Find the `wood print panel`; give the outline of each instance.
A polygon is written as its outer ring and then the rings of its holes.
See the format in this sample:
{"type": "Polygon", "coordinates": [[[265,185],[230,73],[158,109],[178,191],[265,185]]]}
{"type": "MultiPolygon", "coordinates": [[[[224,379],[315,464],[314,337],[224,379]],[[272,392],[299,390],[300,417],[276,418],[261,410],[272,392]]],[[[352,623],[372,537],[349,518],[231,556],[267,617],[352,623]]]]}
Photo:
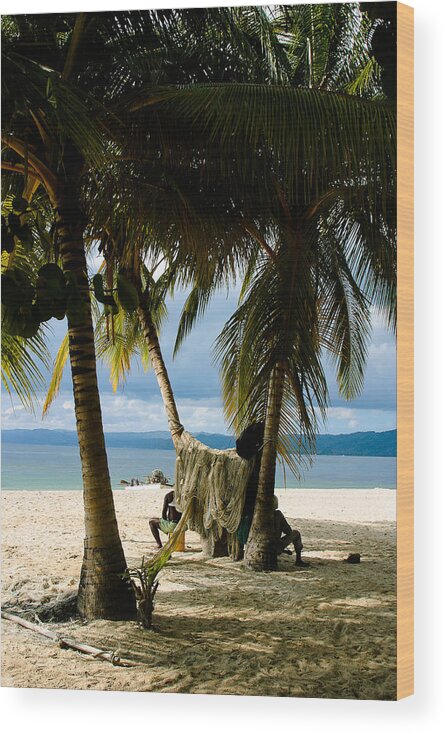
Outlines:
{"type": "Polygon", "coordinates": [[[413,434],[414,430],[413,403],[413,363],[414,359],[413,330],[413,147],[413,35],[413,8],[397,3],[397,82],[398,170],[397,217],[398,227],[397,343],[397,403],[398,407],[397,434],[398,447],[397,456],[397,639],[397,699],[407,696],[414,692],[414,594],[413,565],[414,561],[413,434]]]}

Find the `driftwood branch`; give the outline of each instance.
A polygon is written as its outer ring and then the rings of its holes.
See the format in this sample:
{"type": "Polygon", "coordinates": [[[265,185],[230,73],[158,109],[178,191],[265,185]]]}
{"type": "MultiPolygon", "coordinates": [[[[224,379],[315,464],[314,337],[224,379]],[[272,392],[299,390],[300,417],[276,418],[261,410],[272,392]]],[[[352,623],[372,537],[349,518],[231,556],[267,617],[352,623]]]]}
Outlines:
{"type": "Polygon", "coordinates": [[[31,622],[17,615],[11,614],[2,610],[1,617],[40,634],[50,639],[55,642],[62,648],[69,648],[91,656],[97,658],[105,660],[117,666],[124,667],[135,667],[135,663],[120,658],[117,652],[111,651],[106,651],[86,644],[80,643],[70,637],[61,636],[55,632],[44,627],[31,622]]]}
{"type": "Polygon", "coordinates": [[[26,628],[39,633],[55,641],[59,640],[58,639],[58,635],[54,632],[29,621],[17,615],[11,614],[2,610],[1,613],[1,617],[5,619],[16,623],[26,628]]]}

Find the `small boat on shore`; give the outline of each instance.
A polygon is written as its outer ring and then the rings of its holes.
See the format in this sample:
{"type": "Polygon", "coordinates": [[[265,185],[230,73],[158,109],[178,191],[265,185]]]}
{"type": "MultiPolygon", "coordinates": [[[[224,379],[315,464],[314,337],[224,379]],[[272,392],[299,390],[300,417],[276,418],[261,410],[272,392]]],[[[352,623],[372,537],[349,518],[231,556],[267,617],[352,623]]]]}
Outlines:
{"type": "Polygon", "coordinates": [[[120,483],[123,489],[132,489],[136,488],[141,489],[147,489],[156,490],[164,488],[173,488],[174,485],[171,483],[169,478],[165,476],[163,472],[159,469],[155,469],[144,481],[133,477],[131,480],[121,480],[120,483]]]}

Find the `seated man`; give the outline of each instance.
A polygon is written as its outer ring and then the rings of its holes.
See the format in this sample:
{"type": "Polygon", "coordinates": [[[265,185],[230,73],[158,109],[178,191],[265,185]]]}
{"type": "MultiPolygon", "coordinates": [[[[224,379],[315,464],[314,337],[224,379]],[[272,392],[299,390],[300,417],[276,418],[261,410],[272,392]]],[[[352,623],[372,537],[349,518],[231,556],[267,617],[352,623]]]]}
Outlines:
{"type": "Polygon", "coordinates": [[[276,496],[274,496],[274,524],[277,543],[278,555],[284,552],[291,555],[291,551],[286,550],[288,545],[293,544],[296,554],[295,566],[306,567],[310,565],[301,559],[301,553],[303,546],[300,532],[291,528],[283,514],[278,508],[278,500],[276,496]]]}
{"type": "Polygon", "coordinates": [[[162,510],[162,518],[152,518],[149,522],[150,528],[158,548],[162,548],[162,543],[160,537],[160,530],[166,534],[172,533],[175,529],[181,517],[181,514],[176,507],[174,501],[174,489],[165,495],[162,510]]]}

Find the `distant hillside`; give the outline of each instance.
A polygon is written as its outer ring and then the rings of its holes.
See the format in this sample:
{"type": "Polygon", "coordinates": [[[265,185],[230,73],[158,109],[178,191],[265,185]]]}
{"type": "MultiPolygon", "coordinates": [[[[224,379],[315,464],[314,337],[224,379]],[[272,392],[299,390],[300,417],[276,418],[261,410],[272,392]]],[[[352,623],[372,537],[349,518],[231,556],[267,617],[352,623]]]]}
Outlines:
{"type": "Polygon", "coordinates": [[[349,434],[329,435],[331,434],[317,436],[317,453],[323,455],[371,456],[391,456],[395,457],[397,454],[397,430],[391,430],[384,432],[358,432],[349,434]]]}
{"type": "MultiPolygon", "coordinates": [[[[329,434],[317,436],[317,454],[326,455],[369,456],[396,456],[397,446],[397,430],[382,432],[362,432],[334,435],[329,434]]],[[[2,431],[2,440],[3,444],[54,445],[73,446],[77,445],[77,437],[74,431],[40,429],[33,430],[16,429],[2,431]]],[[[136,433],[106,433],[106,442],[108,447],[125,448],[134,448],[158,450],[172,450],[173,446],[169,431],[135,432],[136,433]]],[[[193,435],[212,448],[223,449],[234,447],[235,443],[234,437],[219,434],[207,433],[198,433],[193,435]]]]}

